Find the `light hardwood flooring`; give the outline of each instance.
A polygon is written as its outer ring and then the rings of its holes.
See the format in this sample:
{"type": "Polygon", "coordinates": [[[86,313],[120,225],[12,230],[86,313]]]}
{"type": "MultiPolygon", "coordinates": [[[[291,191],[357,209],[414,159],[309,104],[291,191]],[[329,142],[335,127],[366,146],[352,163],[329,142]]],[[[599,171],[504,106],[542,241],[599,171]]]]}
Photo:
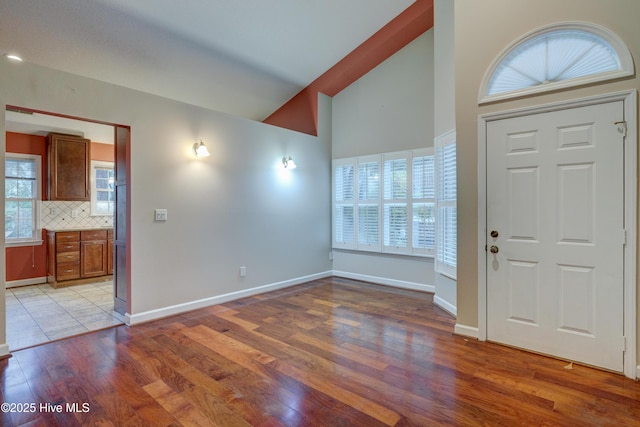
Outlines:
{"type": "Polygon", "coordinates": [[[123,324],[123,316],[113,311],[113,281],[72,286],[63,288],[55,289],[46,284],[12,288],[6,290],[7,341],[10,351],[13,351],[91,331],[99,330],[108,327],[123,324]]]}

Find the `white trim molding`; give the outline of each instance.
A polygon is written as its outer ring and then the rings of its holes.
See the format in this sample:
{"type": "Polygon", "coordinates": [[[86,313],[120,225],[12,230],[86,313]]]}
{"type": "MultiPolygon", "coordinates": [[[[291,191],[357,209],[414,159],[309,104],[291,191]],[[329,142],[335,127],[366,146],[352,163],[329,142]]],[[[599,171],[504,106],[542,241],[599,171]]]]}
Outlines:
{"type": "Polygon", "coordinates": [[[333,270],[332,275],[334,276],[357,280],[394,287],[405,289],[421,291],[431,293],[435,293],[435,286],[426,284],[404,281],[393,279],[367,275],[333,270]]]}
{"type": "Polygon", "coordinates": [[[637,155],[638,115],[636,89],[618,92],[498,112],[478,116],[478,189],[478,234],[477,238],[478,268],[478,340],[487,340],[487,263],[485,246],[487,242],[486,226],[487,218],[487,190],[486,186],[487,168],[486,151],[487,147],[486,132],[488,122],[509,118],[612,102],[622,101],[624,105],[624,117],[627,127],[624,155],[625,159],[624,206],[626,241],[624,257],[624,308],[623,327],[627,342],[624,357],[624,375],[633,379],[640,377],[637,366],[637,291],[636,276],[637,264],[637,178],[638,174],[637,155]]]}
{"type": "Polygon", "coordinates": [[[140,313],[130,314],[125,314],[125,323],[130,326],[147,322],[154,320],[179,314],[194,310],[228,302],[297,285],[310,281],[325,278],[332,276],[332,272],[328,271],[261,286],[245,290],[225,294],[161,308],[140,313]]]}
{"type": "Polygon", "coordinates": [[[444,299],[437,295],[434,295],[433,303],[440,308],[444,310],[450,314],[454,317],[457,317],[457,307],[444,299]]]}
{"type": "Polygon", "coordinates": [[[478,339],[478,336],[479,330],[477,327],[473,327],[459,324],[454,325],[454,334],[464,336],[466,337],[478,339]]]}
{"type": "Polygon", "coordinates": [[[11,288],[30,285],[45,284],[47,283],[47,278],[45,277],[37,277],[35,278],[23,279],[5,282],[5,288],[11,288]]]}
{"type": "Polygon", "coordinates": [[[0,344],[0,359],[3,359],[11,356],[10,349],[8,345],[9,344],[0,344]]]}

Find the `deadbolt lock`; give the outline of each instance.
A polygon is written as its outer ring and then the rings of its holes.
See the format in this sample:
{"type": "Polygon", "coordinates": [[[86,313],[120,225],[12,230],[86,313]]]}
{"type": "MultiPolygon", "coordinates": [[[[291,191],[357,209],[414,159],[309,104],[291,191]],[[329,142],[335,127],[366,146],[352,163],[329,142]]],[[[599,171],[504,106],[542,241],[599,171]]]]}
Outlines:
{"type": "Polygon", "coordinates": [[[498,231],[497,230],[493,230],[490,232],[490,236],[493,238],[497,238],[499,235],[498,231]]]}

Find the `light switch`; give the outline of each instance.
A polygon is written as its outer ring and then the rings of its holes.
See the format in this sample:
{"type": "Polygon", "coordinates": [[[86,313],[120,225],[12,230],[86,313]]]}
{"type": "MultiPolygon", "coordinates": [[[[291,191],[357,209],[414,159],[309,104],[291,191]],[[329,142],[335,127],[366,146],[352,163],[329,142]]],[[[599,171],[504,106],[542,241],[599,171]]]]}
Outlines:
{"type": "Polygon", "coordinates": [[[167,221],[168,217],[167,209],[155,209],[154,214],[155,212],[155,221],[167,221]]]}

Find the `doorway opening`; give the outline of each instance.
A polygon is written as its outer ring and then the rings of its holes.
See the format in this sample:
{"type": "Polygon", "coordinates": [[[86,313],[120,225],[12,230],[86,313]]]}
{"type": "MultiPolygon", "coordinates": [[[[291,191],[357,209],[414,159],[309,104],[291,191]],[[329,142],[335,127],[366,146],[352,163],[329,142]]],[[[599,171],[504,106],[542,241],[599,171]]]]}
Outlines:
{"type": "Polygon", "coordinates": [[[5,185],[16,190],[7,196],[5,214],[6,299],[7,303],[6,318],[7,343],[11,351],[95,330],[123,324],[128,310],[129,293],[127,255],[127,192],[129,127],[12,106],[7,106],[6,116],[5,185]],[[80,176],[86,176],[86,181],[77,185],[81,189],[86,186],[86,197],[76,197],[59,190],[63,184],[75,188],[75,177],[69,180],[69,174],[78,176],[75,164],[82,170],[80,176]],[[54,140],[59,134],[67,145],[87,147],[79,161],[77,152],[54,140]],[[30,175],[28,161],[37,166],[37,174],[30,175]]]}

